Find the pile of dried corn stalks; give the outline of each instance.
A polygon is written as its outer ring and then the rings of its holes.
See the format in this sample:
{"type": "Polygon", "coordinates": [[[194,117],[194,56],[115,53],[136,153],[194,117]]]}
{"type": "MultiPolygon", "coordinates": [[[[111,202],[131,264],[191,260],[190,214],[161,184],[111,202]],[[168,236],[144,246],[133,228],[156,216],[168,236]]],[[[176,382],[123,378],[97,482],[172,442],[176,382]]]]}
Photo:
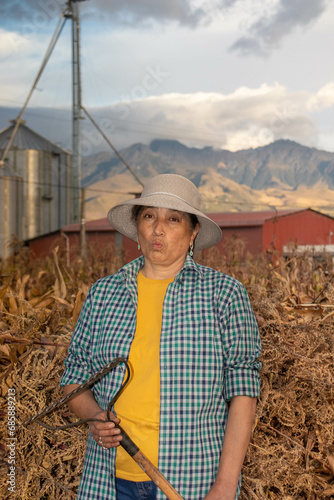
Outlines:
{"type": "MultiPolygon", "coordinates": [[[[230,253],[224,259],[211,252],[202,255],[202,261],[237,278],[246,285],[259,323],[263,345],[262,364],[262,388],[254,430],[243,470],[243,483],[241,499],[334,499],[334,283],[333,264],[327,255],[320,264],[304,255],[285,262],[279,258],[248,260],[230,253]]],[[[0,452],[2,477],[11,472],[10,462],[13,457],[9,444],[15,442],[15,491],[8,489],[11,483],[1,482],[0,498],[35,499],[68,499],[75,498],[80,478],[88,428],[83,426],[62,431],[50,431],[34,423],[23,429],[19,424],[61,397],[59,383],[68,344],[85,296],[90,285],[101,276],[116,271],[120,264],[118,260],[98,262],[77,260],[67,269],[63,258],[55,251],[53,259],[33,261],[24,253],[13,260],[3,264],[1,269],[0,304],[1,434],[0,452]],[[8,421],[9,396],[15,389],[15,441],[10,440],[8,421]]],[[[54,425],[61,425],[76,420],[65,406],[43,418],[45,422],[54,425]]]]}

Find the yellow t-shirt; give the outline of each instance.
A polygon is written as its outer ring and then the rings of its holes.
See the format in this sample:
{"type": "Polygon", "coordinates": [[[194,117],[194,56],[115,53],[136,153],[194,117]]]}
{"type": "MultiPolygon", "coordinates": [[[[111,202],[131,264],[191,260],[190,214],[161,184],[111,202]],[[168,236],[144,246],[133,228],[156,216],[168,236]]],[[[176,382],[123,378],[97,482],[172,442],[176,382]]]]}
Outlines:
{"type": "MultiPolygon", "coordinates": [[[[138,288],[138,296],[137,319],[135,336],[131,346],[129,357],[129,364],[131,372],[131,378],[115,405],[115,411],[121,420],[120,424],[134,442],[157,468],[158,464],[160,405],[160,372],[159,353],[163,303],[167,288],[174,278],[162,280],[147,279],[140,271],[137,278],[138,288]]],[[[134,481],[151,480],[120,445],[117,449],[116,462],[116,476],[122,479],[134,481]]]]}

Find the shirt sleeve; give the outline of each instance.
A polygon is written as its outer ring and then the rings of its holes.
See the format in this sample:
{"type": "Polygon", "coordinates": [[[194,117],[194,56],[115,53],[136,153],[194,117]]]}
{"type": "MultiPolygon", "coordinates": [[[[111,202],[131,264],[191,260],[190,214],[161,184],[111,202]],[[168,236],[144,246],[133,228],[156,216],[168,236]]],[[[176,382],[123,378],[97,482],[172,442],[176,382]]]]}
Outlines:
{"type": "Polygon", "coordinates": [[[259,372],[262,366],[258,358],[261,352],[261,343],[259,331],[255,316],[247,293],[245,287],[240,283],[236,281],[236,286],[233,292],[229,294],[228,302],[223,303],[221,312],[223,326],[222,333],[222,337],[224,353],[224,378],[223,397],[227,401],[236,396],[241,395],[252,397],[258,397],[260,393],[260,379],[259,372]]]}
{"type": "Polygon", "coordinates": [[[65,366],[65,371],[64,371],[60,381],[60,385],[63,386],[71,384],[80,384],[86,381],[92,374],[90,363],[90,354],[91,306],[91,289],[88,293],[84,303],[74,331],[73,333],[68,351],[68,355],[64,362],[65,366]]]}

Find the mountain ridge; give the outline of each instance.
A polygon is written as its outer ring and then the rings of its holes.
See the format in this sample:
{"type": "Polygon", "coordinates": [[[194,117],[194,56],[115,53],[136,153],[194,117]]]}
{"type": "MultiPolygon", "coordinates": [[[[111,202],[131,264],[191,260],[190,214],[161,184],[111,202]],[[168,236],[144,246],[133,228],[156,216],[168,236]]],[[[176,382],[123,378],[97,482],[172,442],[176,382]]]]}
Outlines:
{"type": "MultiPolygon", "coordinates": [[[[301,199],[313,206],[320,206],[320,202],[334,213],[334,153],[307,147],[290,140],[281,139],[266,146],[233,152],[226,150],[218,150],[208,146],[203,148],[189,148],[178,141],[156,139],[148,145],[137,143],[121,150],[121,154],[136,175],[144,184],[152,176],[163,173],[178,173],[190,179],[201,191],[206,210],[221,211],[223,205],[228,205],[233,210],[242,210],[245,198],[249,206],[259,204],[289,207],[294,203],[298,205],[301,199]]],[[[136,181],[117,156],[111,153],[101,153],[83,159],[83,185],[87,188],[114,191],[118,191],[118,196],[114,196],[110,193],[109,201],[115,204],[129,198],[129,193],[141,192],[142,187],[136,181]],[[119,194],[124,191],[124,196],[119,194]]],[[[90,198],[90,204],[93,200],[96,205],[99,195],[90,198]]],[[[100,194],[100,198],[107,198],[101,205],[106,205],[108,196],[100,194]]]]}

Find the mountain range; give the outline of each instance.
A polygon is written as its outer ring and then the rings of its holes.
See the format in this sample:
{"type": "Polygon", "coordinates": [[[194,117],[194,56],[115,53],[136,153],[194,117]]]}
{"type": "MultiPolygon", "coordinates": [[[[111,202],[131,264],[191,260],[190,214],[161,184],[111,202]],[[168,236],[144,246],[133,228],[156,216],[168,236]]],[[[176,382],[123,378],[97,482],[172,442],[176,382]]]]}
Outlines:
{"type": "MultiPolygon", "coordinates": [[[[178,173],[190,179],[201,191],[203,203],[202,208],[208,213],[212,212],[265,210],[269,207],[283,208],[310,207],[334,215],[334,153],[327,152],[304,146],[289,140],[280,140],[263,147],[232,152],[225,150],[218,150],[211,147],[197,148],[189,148],[177,141],[163,140],[153,140],[150,145],[136,144],[124,149],[120,153],[135,175],[144,184],[152,176],[163,173],[178,173]]],[[[108,209],[115,204],[130,198],[129,193],[140,193],[142,187],[120,159],[113,153],[103,152],[83,159],[83,185],[86,189],[86,206],[87,218],[95,218],[104,217],[108,209]]]]}

